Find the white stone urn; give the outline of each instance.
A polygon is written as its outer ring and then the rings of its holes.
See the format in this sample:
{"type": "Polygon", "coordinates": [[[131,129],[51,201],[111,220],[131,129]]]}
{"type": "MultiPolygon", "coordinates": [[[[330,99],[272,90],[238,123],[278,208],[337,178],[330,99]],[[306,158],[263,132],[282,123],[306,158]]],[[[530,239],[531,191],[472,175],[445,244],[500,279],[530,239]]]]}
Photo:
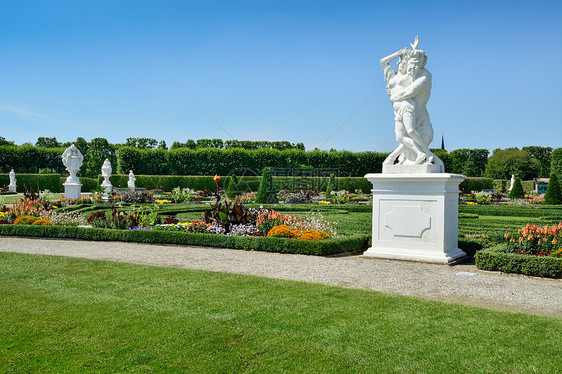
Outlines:
{"type": "Polygon", "coordinates": [[[68,148],[66,149],[62,155],[62,161],[64,165],[70,174],[63,185],[65,186],[65,197],[72,199],[76,199],[80,196],[82,184],[77,176],[77,173],[82,165],[83,161],[83,156],[76,146],[73,144],[68,148]]]}
{"type": "Polygon", "coordinates": [[[110,159],[106,159],[103,164],[101,169],[104,180],[101,185],[102,189],[103,188],[106,195],[112,192],[112,184],[110,181],[112,170],[111,164],[109,160],[110,159]]]}

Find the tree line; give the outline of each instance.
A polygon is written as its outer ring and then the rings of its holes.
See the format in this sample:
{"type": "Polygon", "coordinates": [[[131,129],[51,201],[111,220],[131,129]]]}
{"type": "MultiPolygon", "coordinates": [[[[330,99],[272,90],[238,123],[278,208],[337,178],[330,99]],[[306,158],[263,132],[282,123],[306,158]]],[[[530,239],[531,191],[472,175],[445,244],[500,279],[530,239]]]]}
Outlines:
{"type": "MultiPolygon", "coordinates": [[[[8,172],[13,167],[17,173],[66,173],[60,157],[64,149],[74,143],[84,156],[84,162],[79,175],[87,177],[96,177],[100,172],[102,164],[107,157],[112,164],[115,172],[127,172],[131,169],[138,174],[205,175],[219,173],[226,174],[234,167],[242,167],[259,170],[263,167],[300,168],[340,168],[342,176],[361,176],[370,172],[380,172],[382,161],[387,153],[374,152],[324,151],[316,150],[306,152],[303,143],[294,144],[287,141],[270,142],[266,141],[247,141],[212,139],[189,140],[185,143],[174,142],[169,150],[165,142],[150,138],[127,138],[125,143],[111,144],[104,138],[94,138],[88,141],[81,137],[72,142],[61,143],[54,137],[39,137],[35,144],[27,143],[19,146],[0,136],[0,163],[2,172],[8,172]]],[[[444,162],[446,172],[462,174],[472,177],[487,177],[497,179],[509,179],[514,175],[524,180],[549,177],[552,170],[562,177],[562,148],[530,146],[521,148],[495,149],[490,156],[488,149],[459,149],[449,152],[438,149],[432,149],[444,162]]]]}

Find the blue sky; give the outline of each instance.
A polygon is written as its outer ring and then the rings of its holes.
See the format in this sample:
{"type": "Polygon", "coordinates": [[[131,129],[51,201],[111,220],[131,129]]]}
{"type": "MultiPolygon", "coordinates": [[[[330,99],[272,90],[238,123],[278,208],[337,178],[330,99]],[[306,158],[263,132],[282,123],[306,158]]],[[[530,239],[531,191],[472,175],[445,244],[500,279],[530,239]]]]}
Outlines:
{"type": "Polygon", "coordinates": [[[39,136],[55,136],[60,142],[101,137],[120,144],[128,137],[148,137],[167,141],[207,138],[303,142],[307,148],[390,151],[395,148],[393,111],[387,96],[379,59],[411,43],[416,35],[420,35],[420,46],[428,55],[427,69],[433,74],[433,88],[428,107],[436,136],[431,146],[438,147],[443,132],[447,150],[462,148],[501,148],[532,145],[562,147],[562,1],[472,1],[468,2],[326,1],[14,1],[0,0],[0,135],[19,144],[36,141],[39,136]],[[219,123],[215,121],[165,73],[153,58],[219,123]]]}

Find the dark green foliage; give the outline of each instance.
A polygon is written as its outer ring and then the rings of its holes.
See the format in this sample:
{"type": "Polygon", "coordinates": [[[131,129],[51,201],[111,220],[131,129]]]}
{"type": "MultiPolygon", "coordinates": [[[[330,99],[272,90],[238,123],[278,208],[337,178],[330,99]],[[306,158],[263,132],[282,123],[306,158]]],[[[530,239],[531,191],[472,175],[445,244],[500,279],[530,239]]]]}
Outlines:
{"type": "Polygon", "coordinates": [[[238,187],[238,179],[236,175],[232,174],[229,179],[228,188],[227,186],[226,193],[227,197],[231,199],[235,198],[236,196],[240,194],[240,191],[238,187]]]}
{"type": "MultiPolygon", "coordinates": [[[[66,178],[60,178],[59,175],[47,174],[16,174],[17,184],[17,192],[24,193],[25,187],[35,190],[36,192],[39,184],[39,190],[45,190],[47,189],[52,192],[58,193],[64,191],[62,184],[66,178]]],[[[0,174],[0,186],[7,186],[9,183],[9,174],[0,174]]]]}
{"type": "Polygon", "coordinates": [[[524,180],[530,180],[537,177],[541,168],[540,162],[531,156],[528,152],[514,148],[509,148],[505,149],[495,149],[492,155],[488,160],[485,173],[487,177],[498,179],[510,179],[512,174],[518,176],[524,180]]]}
{"type": "Polygon", "coordinates": [[[335,191],[337,187],[336,188],[335,180],[335,176],[334,174],[330,174],[329,180],[326,188],[325,195],[326,199],[330,199],[331,195],[331,191],[335,191]]]}
{"type": "Polygon", "coordinates": [[[39,137],[36,142],[35,145],[36,147],[51,148],[57,148],[63,146],[57,141],[56,137],[39,137]]]}
{"type": "MultiPolygon", "coordinates": [[[[134,148],[145,149],[152,149],[157,147],[158,143],[157,139],[141,137],[143,138],[128,137],[126,140],[125,146],[136,147],[134,148]]],[[[165,141],[164,144],[165,146],[165,141]]]]}
{"type": "Polygon", "coordinates": [[[556,148],[551,154],[551,171],[552,173],[556,173],[559,180],[560,181],[562,181],[562,148],[556,148]]]}
{"type": "Polygon", "coordinates": [[[63,226],[4,225],[0,225],[0,235],[38,237],[66,238],[101,241],[118,241],[186,245],[193,245],[273,252],[313,255],[330,255],[340,253],[359,251],[367,246],[369,235],[356,235],[343,238],[327,239],[316,241],[244,236],[233,236],[163,231],[125,230],[86,228],[63,226]]]}
{"type": "Polygon", "coordinates": [[[255,202],[259,204],[272,204],[278,202],[277,196],[277,192],[273,183],[273,180],[270,168],[264,168],[262,172],[262,177],[257,196],[255,202]]]}
{"type": "Polygon", "coordinates": [[[551,173],[549,183],[544,198],[546,204],[551,204],[553,205],[562,204],[562,195],[560,183],[556,173],[551,173]]]}
{"type": "Polygon", "coordinates": [[[88,146],[88,150],[84,155],[83,153],[84,159],[83,165],[78,175],[93,178],[95,178],[100,172],[105,159],[109,159],[114,168],[117,160],[115,147],[108,142],[105,138],[93,138],[88,146]]]}
{"type": "Polygon", "coordinates": [[[551,162],[551,158],[552,148],[550,147],[532,146],[522,147],[522,150],[527,152],[530,156],[538,161],[540,165],[538,177],[545,178],[550,175],[551,162]]]}
{"type": "Polygon", "coordinates": [[[477,252],[481,250],[490,246],[491,242],[485,239],[470,239],[458,238],[458,248],[465,252],[468,255],[473,257],[477,252]]]}
{"type": "Polygon", "coordinates": [[[491,271],[500,271],[508,273],[517,273],[531,276],[535,276],[557,278],[562,278],[562,258],[558,258],[546,256],[518,255],[520,254],[507,253],[505,243],[494,247],[479,251],[475,254],[475,264],[479,269],[491,271]]]}
{"type": "Polygon", "coordinates": [[[516,177],[514,183],[513,187],[508,196],[511,199],[517,199],[524,198],[524,192],[520,177],[516,177]]]}
{"type": "Polygon", "coordinates": [[[0,172],[8,172],[13,168],[16,174],[23,173],[38,173],[40,169],[46,169],[56,173],[62,173],[65,169],[61,158],[64,148],[45,148],[30,146],[15,146],[5,145],[0,147],[0,172]]]}
{"type": "Polygon", "coordinates": [[[8,141],[3,137],[0,136],[0,146],[7,145],[13,145],[15,144],[14,141],[8,141]]]}
{"type": "Polygon", "coordinates": [[[469,193],[473,191],[481,191],[484,189],[493,189],[494,185],[493,179],[487,178],[467,178],[459,185],[459,189],[465,193],[469,193]]]}
{"type": "Polygon", "coordinates": [[[447,170],[447,167],[445,170],[450,173],[464,174],[470,177],[479,177],[483,175],[487,164],[489,151],[486,149],[458,149],[449,153],[450,157],[451,169],[447,170]]]}

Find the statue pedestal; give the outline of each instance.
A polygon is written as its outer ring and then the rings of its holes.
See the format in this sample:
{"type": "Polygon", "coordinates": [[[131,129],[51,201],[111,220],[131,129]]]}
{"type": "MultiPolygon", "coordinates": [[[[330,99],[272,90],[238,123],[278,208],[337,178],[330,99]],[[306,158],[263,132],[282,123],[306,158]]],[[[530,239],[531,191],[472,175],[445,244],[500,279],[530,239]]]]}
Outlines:
{"type": "Polygon", "coordinates": [[[372,246],[362,255],[370,257],[438,263],[451,263],[467,255],[458,248],[458,186],[466,177],[462,175],[442,173],[403,174],[369,174],[365,176],[373,185],[373,209],[372,246]]]}
{"type": "Polygon", "coordinates": [[[9,185],[8,186],[9,191],[14,192],[16,192],[16,185],[11,184],[9,185]]]}
{"type": "Polygon", "coordinates": [[[71,199],[77,199],[80,195],[81,191],[81,187],[82,185],[76,175],[76,171],[72,170],[70,175],[63,184],[65,188],[65,197],[71,199]]]}

